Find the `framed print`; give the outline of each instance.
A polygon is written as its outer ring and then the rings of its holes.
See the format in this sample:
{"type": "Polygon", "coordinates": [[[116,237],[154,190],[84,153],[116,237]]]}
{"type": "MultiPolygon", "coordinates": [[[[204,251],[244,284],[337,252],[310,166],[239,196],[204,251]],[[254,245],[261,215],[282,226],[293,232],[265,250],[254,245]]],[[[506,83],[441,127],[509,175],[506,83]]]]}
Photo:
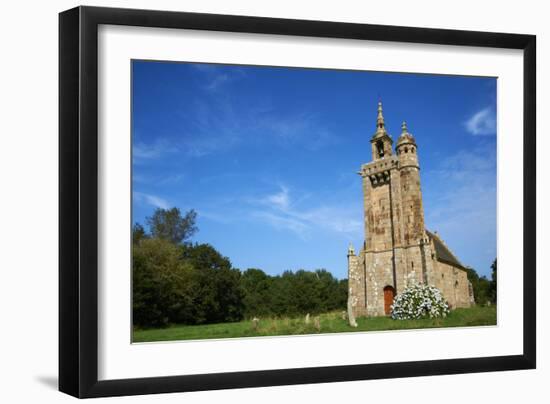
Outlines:
{"type": "Polygon", "coordinates": [[[495,33],[174,12],[80,7],[60,13],[59,72],[60,155],[59,390],[79,398],[526,369],[536,368],[535,193],[536,39],[530,35],[495,33]]]}

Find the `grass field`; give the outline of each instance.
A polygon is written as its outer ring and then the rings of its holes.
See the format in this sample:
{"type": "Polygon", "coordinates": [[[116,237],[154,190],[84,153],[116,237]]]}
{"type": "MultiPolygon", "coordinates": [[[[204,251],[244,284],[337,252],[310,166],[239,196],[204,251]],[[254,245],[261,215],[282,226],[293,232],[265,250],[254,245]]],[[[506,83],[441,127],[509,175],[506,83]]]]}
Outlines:
{"type": "Polygon", "coordinates": [[[358,318],[358,328],[351,328],[340,312],[332,312],[319,315],[320,331],[315,326],[314,316],[311,316],[310,323],[306,324],[305,317],[295,318],[260,318],[257,329],[254,329],[253,324],[250,320],[232,323],[211,324],[203,325],[176,325],[161,329],[134,330],[133,337],[133,342],[143,342],[187,340],[266,336],[351,332],[430,328],[470,326],[496,325],[496,306],[486,307],[477,306],[466,309],[457,309],[451,312],[447,318],[411,320],[394,320],[388,317],[358,318]]]}

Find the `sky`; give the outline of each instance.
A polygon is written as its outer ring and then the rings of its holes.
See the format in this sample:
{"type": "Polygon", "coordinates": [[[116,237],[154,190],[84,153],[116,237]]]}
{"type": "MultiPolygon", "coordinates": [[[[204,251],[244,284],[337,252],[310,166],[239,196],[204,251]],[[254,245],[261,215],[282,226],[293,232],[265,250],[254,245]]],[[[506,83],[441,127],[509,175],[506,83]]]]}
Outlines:
{"type": "Polygon", "coordinates": [[[361,165],[372,161],[370,140],[375,131],[378,100],[382,100],[386,127],[395,142],[400,134],[403,120],[417,141],[426,228],[438,233],[462,263],[489,277],[491,264],[496,255],[496,78],[408,74],[338,70],[142,61],[132,63],[132,148],[133,222],[143,224],[156,208],[178,207],[183,213],[191,209],[196,210],[198,231],[190,241],[211,244],[238,269],[259,268],[272,275],[288,270],[325,268],[341,279],[347,277],[347,249],[351,242],[359,251],[364,239],[361,177],[357,173],[361,165]]]}

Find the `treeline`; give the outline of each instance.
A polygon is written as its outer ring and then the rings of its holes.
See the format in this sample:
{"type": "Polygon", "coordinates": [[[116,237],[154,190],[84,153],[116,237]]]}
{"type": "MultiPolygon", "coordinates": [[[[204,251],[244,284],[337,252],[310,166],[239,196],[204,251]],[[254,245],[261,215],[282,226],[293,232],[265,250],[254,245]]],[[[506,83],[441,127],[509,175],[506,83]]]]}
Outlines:
{"type": "Polygon", "coordinates": [[[491,279],[489,279],[485,276],[480,277],[474,269],[470,268],[466,268],[468,279],[472,285],[476,304],[484,305],[488,303],[496,304],[497,300],[497,260],[495,259],[491,266],[491,279]]]}
{"type": "Polygon", "coordinates": [[[222,255],[212,245],[193,243],[188,241],[196,231],[196,213],[192,210],[182,216],[178,208],[158,209],[146,220],[147,230],[141,224],[135,224],[133,230],[133,274],[132,283],[133,325],[139,327],[158,327],[170,324],[200,324],[238,321],[258,316],[290,316],[319,313],[332,310],[345,309],[347,298],[347,280],[338,280],[329,272],[323,269],[312,271],[299,270],[295,272],[287,271],[277,276],[271,276],[258,269],[249,269],[243,272],[232,267],[230,260],[222,255]]]}
{"type": "Polygon", "coordinates": [[[347,302],[347,279],[341,280],[334,278],[332,274],[324,269],[313,271],[299,270],[295,272],[285,271],[282,275],[270,276],[258,269],[248,269],[241,275],[241,283],[244,293],[244,315],[248,318],[256,316],[290,316],[305,315],[306,313],[317,314],[338,309],[345,310],[347,302]]]}

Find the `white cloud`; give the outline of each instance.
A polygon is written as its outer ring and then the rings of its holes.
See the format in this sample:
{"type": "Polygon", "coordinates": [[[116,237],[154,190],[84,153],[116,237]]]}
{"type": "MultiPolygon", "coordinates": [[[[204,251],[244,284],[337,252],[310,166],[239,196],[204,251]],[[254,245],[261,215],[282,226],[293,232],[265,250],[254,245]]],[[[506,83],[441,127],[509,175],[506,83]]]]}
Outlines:
{"type": "Polygon", "coordinates": [[[267,223],[273,227],[280,230],[289,230],[297,235],[304,240],[309,238],[309,234],[310,226],[306,223],[299,220],[291,217],[285,216],[275,213],[264,211],[256,211],[252,213],[252,217],[260,220],[267,223]]]}
{"type": "Polygon", "coordinates": [[[209,84],[205,86],[206,89],[211,91],[215,91],[216,90],[225,83],[229,81],[230,80],[230,76],[226,74],[218,74],[213,78],[209,84]]]}
{"type": "Polygon", "coordinates": [[[190,65],[196,70],[202,72],[210,73],[215,72],[218,70],[218,66],[214,64],[202,63],[194,63],[190,65]]]}
{"type": "Polygon", "coordinates": [[[446,184],[441,185],[449,185],[448,181],[461,182],[468,184],[472,182],[478,183],[483,180],[492,180],[494,183],[494,172],[496,164],[496,158],[495,154],[496,150],[491,150],[487,148],[480,148],[471,150],[460,150],[440,161],[438,169],[432,170],[430,174],[436,174],[438,178],[443,179],[446,184]],[[486,178],[487,175],[491,175],[493,177],[486,178]]]}
{"type": "Polygon", "coordinates": [[[361,220],[355,219],[360,217],[354,210],[350,210],[340,206],[325,206],[327,205],[297,213],[297,216],[310,223],[332,231],[334,232],[348,234],[360,234],[362,228],[362,224],[361,220]]]}
{"type": "Polygon", "coordinates": [[[281,191],[274,194],[269,195],[265,197],[264,201],[268,204],[275,208],[282,210],[287,210],[290,204],[288,187],[281,186],[281,191]]]}
{"type": "Polygon", "coordinates": [[[303,239],[307,239],[312,231],[321,231],[346,235],[351,239],[360,237],[362,229],[362,223],[360,219],[360,211],[348,205],[329,205],[325,204],[313,207],[298,207],[309,197],[305,194],[298,200],[292,199],[288,187],[280,184],[280,191],[267,195],[263,198],[249,199],[249,203],[263,206],[265,209],[252,211],[252,217],[263,221],[277,229],[286,229],[296,234],[303,239]]]}
{"type": "Polygon", "coordinates": [[[132,156],[135,161],[157,159],[161,157],[167,153],[177,152],[178,150],[176,146],[165,139],[161,138],[152,143],[149,144],[141,142],[135,142],[132,149],[132,156]]]}
{"type": "Polygon", "coordinates": [[[243,69],[235,67],[229,70],[214,64],[193,64],[192,67],[196,70],[204,74],[204,75],[209,81],[202,87],[209,91],[215,92],[226,84],[234,81],[246,76],[246,72],[243,69]]]}
{"type": "Polygon", "coordinates": [[[164,199],[155,195],[134,191],[133,194],[134,200],[139,203],[144,203],[157,208],[166,209],[170,208],[170,204],[164,199]]]}
{"type": "MultiPolygon", "coordinates": [[[[172,146],[167,141],[151,145],[136,144],[134,154],[142,158],[156,158],[164,155],[166,151],[175,150],[182,155],[192,158],[198,158],[214,154],[222,153],[244,144],[248,147],[265,147],[265,142],[275,143],[278,147],[300,147],[310,151],[316,151],[338,142],[338,138],[329,128],[325,127],[316,115],[305,111],[299,111],[288,114],[273,110],[269,105],[269,100],[259,99],[237,111],[230,95],[209,94],[193,100],[180,113],[182,120],[187,126],[176,132],[171,137],[172,146]]],[[[218,87],[224,79],[219,78],[220,82],[213,81],[208,86],[218,87]]]]}
{"type": "Polygon", "coordinates": [[[492,135],[496,134],[496,118],[494,110],[490,107],[486,107],[476,113],[466,121],[465,125],[467,130],[474,136],[487,135],[492,135]]]}
{"type": "Polygon", "coordinates": [[[462,150],[442,161],[438,169],[427,172],[422,176],[422,181],[428,184],[423,190],[426,225],[428,229],[438,231],[454,253],[460,258],[465,265],[473,265],[476,270],[486,270],[494,257],[496,244],[496,149],[489,145],[470,150],[462,150]]]}
{"type": "Polygon", "coordinates": [[[316,115],[305,111],[293,115],[277,116],[272,110],[258,116],[257,123],[258,130],[271,135],[274,139],[280,143],[290,145],[294,145],[298,144],[311,151],[316,151],[324,147],[337,143],[338,139],[330,130],[322,125],[316,115]]]}
{"type": "Polygon", "coordinates": [[[146,175],[138,173],[134,171],[132,175],[133,181],[144,184],[163,185],[176,184],[181,182],[185,178],[185,174],[163,175],[146,175]]]}

